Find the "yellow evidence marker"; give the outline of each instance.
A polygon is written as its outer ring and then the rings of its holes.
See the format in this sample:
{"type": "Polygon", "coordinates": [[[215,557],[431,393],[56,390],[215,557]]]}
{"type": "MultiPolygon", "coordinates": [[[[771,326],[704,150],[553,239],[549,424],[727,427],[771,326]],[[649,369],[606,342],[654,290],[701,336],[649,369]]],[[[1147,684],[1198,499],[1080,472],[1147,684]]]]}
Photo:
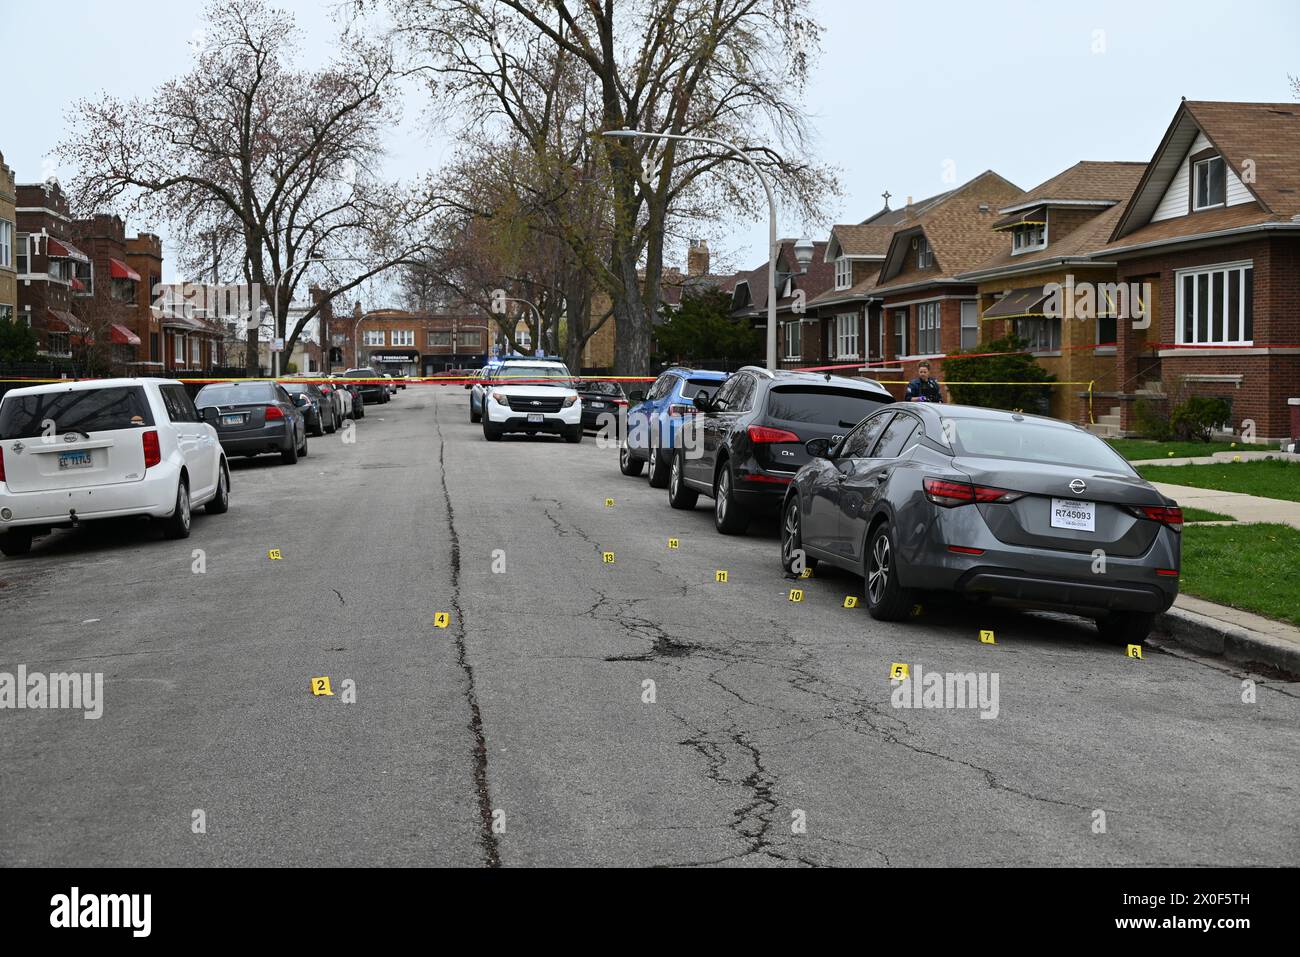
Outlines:
{"type": "Polygon", "coordinates": [[[434,623],[435,627],[442,628],[448,627],[450,620],[450,615],[446,612],[437,612],[435,614],[434,623]]]}
{"type": "Polygon", "coordinates": [[[329,677],[323,676],[321,677],[314,677],[310,679],[312,692],[314,696],[334,696],[331,686],[331,682],[329,677]]]}
{"type": "Polygon", "coordinates": [[[727,583],[728,579],[728,572],[725,570],[717,570],[715,573],[715,582],[722,583],[727,583]]]}
{"type": "Polygon", "coordinates": [[[805,567],[801,572],[799,577],[804,579],[813,578],[813,572],[811,568],[805,567]]]}
{"type": "Polygon", "coordinates": [[[799,589],[791,589],[789,593],[789,601],[796,603],[802,602],[804,595],[803,590],[799,589]]]}
{"type": "Polygon", "coordinates": [[[277,548],[278,549],[270,549],[267,554],[269,560],[282,560],[281,550],[277,548]]]}
{"type": "Polygon", "coordinates": [[[611,498],[606,498],[604,503],[606,508],[611,508],[615,506],[615,501],[611,498]]]}
{"type": "Polygon", "coordinates": [[[675,538],[669,538],[667,542],[667,547],[670,549],[679,549],[679,540],[675,538]]]}
{"type": "Polygon", "coordinates": [[[1137,644],[1128,644],[1126,650],[1126,656],[1132,658],[1143,659],[1142,646],[1137,644]]]}
{"type": "Polygon", "coordinates": [[[890,680],[907,680],[910,675],[910,669],[908,664],[904,663],[892,663],[890,671],[890,680]]]}
{"type": "Polygon", "coordinates": [[[602,552],[602,559],[604,564],[611,564],[615,563],[615,553],[611,551],[602,552]]]}
{"type": "Polygon", "coordinates": [[[847,609],[857,607],[858,601],[858,596],[846,596],[843,603],[843,607],[847,609]]]}
{"type": "Polygon", "coordinates": [[[996,644],[994,633],[992,630],[980,630],[979,637],[980,642],[986,644],[996,644]]]}

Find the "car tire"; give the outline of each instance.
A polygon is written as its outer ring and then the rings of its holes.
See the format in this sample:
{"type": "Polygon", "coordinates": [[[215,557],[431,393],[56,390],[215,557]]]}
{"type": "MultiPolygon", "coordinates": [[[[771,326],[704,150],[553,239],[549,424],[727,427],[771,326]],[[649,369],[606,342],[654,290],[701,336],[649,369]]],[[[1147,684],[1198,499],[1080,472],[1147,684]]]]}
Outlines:
{"type": "Polygon", "coordinates": [[[295,438],[290,438],[289,448],[281,451],[282,464],[292,465],[297,463],[299,456],[299,451],[297,447],[295,438]]]}
{"type": "Polygon", "coordinates": [[[192,517],[191,513],[188,486],[183,478],[178,484],[178,489],[173,514],[162,520],[162,525],[164,537],[170,539],[186,539],[190,534],[192,517]]]}
{"type": "Polygon", "coordinates": [[[684,478],[684,453],[680,452],[673,457],[668,486],[669,503],[672,508],[686,510],[694,509],[698,501],[698,492],[687,487],[684,478]]]}
{"type": "Polygon", "coordinates": [[[579,443],[583,440],[584,431],[580,422],[566,431],[564,435],[566,442],[573,444],[579,443]]]}
{"type": "Polygon", "coordinates": [[[30,551],[34,535],[29,531],[23,530],[12,530],[0,535],[0,553],[7,557],[18,557],[27,555],[30,551]]]}
{"type": "Polygon", "coordinates": [[[484,438],[488,441],[500,441],[503,433],[488,420],[485,417],[482,422],[484,438]]]}
{"type": "Polygon", "coordinates": [[[300,458],[305,458],[308,454],[308,438],[306,430],[304,428],[303,441],[298,453],[300,458]]]}
{"type": "MultiPolygon", "coordinates": [[[[797,575],[794,566],[795,551],[802,549],[801,523],[802,516],[798,494],[792,494],[782,512],[781,527],[781,554],[782,566],[787,575],[797,575]]],[[[804,558],[804,568],[815,569],[818,559],[807,556],[805,551],[804,558]]]]}
{"type": "Polygon", "coordinates": [[[1153,613],[1137,612],[1114,612],[1096,619],[1098,634],[1103,642],[1118,646],[1143,644],[1153,628],[1155,617],[1153,613]]]}
{"type": "Polygon", "coordinates": [[[636,477],[641,475],[646,463],[633,456],[625,440],[620,446],[619,457],[619,465],[621,473],[626,476],[636,477]]]}
{"type": "Polygon", "coordinates": [[[889,524],[883,521],[870,534],[864,560],[864,590],[869,614],[875,619],[885,621],[900,621],[908,616],[915,603],[915,595],[912,590],[903,588],[899,583],[897,551],[889,524]]]}
{"type": "Polygon", "coordinates": [[[325,431],[321,423],[320,417],[318,415],[317,423],[310,433],[313,436],[318,437],[324,435],[325,431]]]}
{"type": "Polygon", "coordinates": [[[325,430],[329,434],[334,434],[339,426],[337,412],[331,411],[329,422],[325,430]]]}
{"type": "Polygon", "coordinates": [[[360,405],[355,408],[354,413],[354,420],[366,417],[365,416],[365,409],[364,400],[360,405]]]}
{"type": "Polygon", "coordinates": [[[481,413],[475,411],[471,398],[469,418],[470,416],[470,422],[476,424],[480,422],[481,418],[481,413]]]}
{"type": "Polygon", "coordinates": [[[736,499],[734,486],[735,482],[729,462],[725,460],[717,471],[714,486],[714,515],[715,527],[721,534],[736,535],[744,534],[747,530],[750,522],[750,514],[736,499]]]}
{"type": "Polygon", "coordinates": [[[224,462],[219,465],[218,487],[215,496],[205,506],[205,514],[222,514],[228,511],[229,505],[229,476],[226,464],[224,462]]]}
{"type": "Polygon", "coordinates": [[[650,487],[657,488],[665,488],[668,484],[671,464],[665,460],[661,450],[652,446],[649,450],[647,468],[647,477],[650,487]]]}

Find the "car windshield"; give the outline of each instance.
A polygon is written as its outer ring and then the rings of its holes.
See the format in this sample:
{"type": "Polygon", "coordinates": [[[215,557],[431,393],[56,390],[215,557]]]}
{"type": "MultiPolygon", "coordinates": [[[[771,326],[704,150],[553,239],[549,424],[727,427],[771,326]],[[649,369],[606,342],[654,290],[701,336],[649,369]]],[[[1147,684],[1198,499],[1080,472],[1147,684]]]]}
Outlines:
{"type": "Polygon", "coordinates": [[[572,381],[570,374],[564,366],[552,365],[535,365],[513,364],[500,368],[494,378],[499,381],[508,380],[545,380],[551,384],[562,386],[569,386],[572,381]]]}
{"type": "Polygon", "coordinates": [[[1031,420],[954,418],[947,420],[954,424],[951,434],[955,450],[961,455],[1040,461],[1083,466],[1105,471],[1136,474],[1123,458],[1101,439],[1078,429],[1039,424],[1031,420]]]}
{"type": "Polygon", "coordinates": [[[0,439],[17,439],[77,431],[89,433],[152,426],[154,422],[143,388],[138,386],[94,389],[78,389],[29,395],[8,395],[0,406],[0,439]],[[52,426],[53,432],[46,432],[52,426]]]}
{"type": "Polygon", "coordinates": [[[769,417],[785,421],[815,423],[850,427],[891,400],[881,394],[842,388],[803,385],[775,387],[769,395],[767,413],[769,417]]]}
{"type": "Polygon", "coordinates": [[[195,405],[200,408],[211,406],[222,406],[244,404],[267,404],[276,401],[275,389],[268,383],[253,382],[251,383],[227,383],[206,385],[196,396],[195,405]]]}

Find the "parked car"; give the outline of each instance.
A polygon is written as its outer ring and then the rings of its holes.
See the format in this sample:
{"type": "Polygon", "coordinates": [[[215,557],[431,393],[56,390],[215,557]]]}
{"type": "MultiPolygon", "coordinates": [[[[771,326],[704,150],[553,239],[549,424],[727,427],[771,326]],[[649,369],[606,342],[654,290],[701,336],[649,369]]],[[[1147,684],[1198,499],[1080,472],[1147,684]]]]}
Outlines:
{"type": "Polygon", "coordinates": [[[366,404],[383,404],[388,402],[391,397],[386,383],[382,381],[383,377],[374,369],[367,367],[360,367],[344,371],[343,376],[348,379],[355,380],[351,383],[358,388],[359,393],[366,404]]]}
{"type": "Polygon", "coordinates": [[[715,527],[724,534],[742,534],[755,511],[779,511],[786,487],[809,458],[804,443],[814,437],[839,439],[865,417],[894,399],[879,382],[803,372],[775,371],[748,365],[729,377],[712,399],[697,395],[693,402],[700,413],[691,424],[697,431],[698,455],[679,447],[672,456],[668,487],[670,504],[679,509],[694,508],[699,493],[713,498],[715,527]]]}
{"type": "Polygon", "coordinates": [[[272,380],[260,380],[208,384],[195,396],[195,403],[204,419],[216,429],[221,444],[227,455],[240,455],[250,457],[265,453],[279,453],[284,464],[293,464],[308,453],[306,424],[303,412],[281,385],[272,380]]]}
{"type": "Polygon", "coordinates": [[[381,376],[388,381],[386,385],[389,396],[395,396],[398,390],[398,385],[393,375],[388,373],[382,373],[381,376]]]}
{"type": "Polygon", "coordinates": [[[319,436],[335,432],[338,426],[338,419],[333,402],[323,394],[317,384],[306,382],[298,382],[291,379],[280,383],[293,400],[295,405],[302,411],[307,429],[312,436],[319,436]]]}
{"type": "Polygon", "coordinates": [[[340,425],[347,419],[353,417],[353,397],[336,382],[323,380],[316,383],[317,387],[330,403],[334,411],[335,422],[340,425]]]}
{"type": "Polygon", "coordinates": [[[341,391],[345,397],[350,409],[349,416],[354,420],[363,418],[365,414],[365,404],[358,385],[343,378],[341,374],[331,374],[331,383],[337,391],[341,391]]]}
{"type": "Polygon", "coordinates": [[[479,378],[467,386],[471,389],[470,404],[470,421],[477,424],[481,419],[486,391],[497,371],[506,365],[522,362],[526,363],[540,361],[559,362],[563,365],[563,360],[553,357],[541,357],[510,356],[502,358],[491,359],[483,369],[479,378]]]}
{"type": "Polygon", "coordinates": [[[600,426],[600,416],[605,415],[612,415],[617,419],[620,409],[626,409],[628,405],[628,398],[620,382],[611,380],[586,380],[580,379],[575,381],[575,389],[582,400],[582,421],[584,429],[595,432],[600,426]]]}
{"type": "Polygon", "coordinates": [[[806,443],[812,460],[799,471],[783,499],[782,562],[789,571],[796,550],[864,576],[868,612],[880,620],[905,619],[921,590],[954,592],[976,599],[1062,610],[1095,618],[1102,638],[1119,643],[1140,643],[1149,634],[1155,615],[1167,609],[1177,596],[1181,554],[1182,509],[1147,482],[1105,442],[1076,425],[1053,419],[989,409],[941,404],[898,405],[869,417],[836,444],[819,437],[806,443]]]}
{"type": "Polygon", "coordinates": [[[409,375],[402,373],[404,374],[391,374],[390,376],[397,390],[406,390],[409,379],[409,375]]]}
{"type": "Polygon", "coordinates": [[[581,442],[583,436],[581,399],[573,386],[573,379],[564,363],[555,361],[529,360],[506,363],[499,368],[491,379],[485,396],[482,417],[484,437],[489,441],[496,441],[509,432],[561,434],[570,443],[581,442]]]}
{"type": "Polygon", "coordinates": [[[631,393],[632,406],[628,410],[626,435],[620,449],[619,467],[624,475],[637,476],[648,466],[649,485],[658,488],[667,487],[673,450],[679,444],[678,437],[683,420],[699,413],[693,401],[701,394],[711,400],[728,376],[723,372],[676,367],[664,370],[646,393],[636,390],[631,393]]]}
{"type": "Polygon", "coordinates": [[[148,516],[160,522],[167,538],[185,538],[190,534],[192,509],[201,506],[211,515],[229,509],[230,472],[215,429],[202,419],[180,381],[146,378],[121,378],[45,384],[11,390],[0,399],[0,553],[12,557],[28,554],[34,537],[92,520],[126,516],[148,516]]]}

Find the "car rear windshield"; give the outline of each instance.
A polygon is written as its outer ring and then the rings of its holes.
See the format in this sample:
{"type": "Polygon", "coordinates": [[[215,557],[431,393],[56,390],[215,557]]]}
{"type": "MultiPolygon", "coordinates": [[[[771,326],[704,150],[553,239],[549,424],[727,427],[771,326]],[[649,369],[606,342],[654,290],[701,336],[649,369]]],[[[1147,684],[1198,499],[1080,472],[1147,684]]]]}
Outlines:
{"type": "Polygon", "coordinates": [[[267,404],[276,401],[276,395],[272,386],[266,383],[230,383],[205,386],[196,396],[195,403],[197,407],[251,404],[267,404]]]}
{"type": "Polygon", "coordinates": [[[954,447],[959,454],[964,455],[1062,463],[1130,474],[1134,471],[1122,457],[1100,438],[1076,429],[1039,424],[1029,421],[954,418],[950,420],[954,425],[952,432],[954,447]]]}
{"type": "Polygon", "coordinates": [[[618,396],[622,394],[622,390],[618,383],[607,381],[586,381],[581,383],[580,387],[582,391],[600,395],[618,396]]]}
{"type": "Polygon", "coordinates": [[[693,400],[700,392],[704,392],[707,399],[712,400],[723,383],[716,380],[691,378],[686,380],[680,391],[683,396],[693,400]]]}
{"type": "Polygon", "coordinates": [[[82,389],[26,395],[7,395],[0,405],[0,439],[15,439],[78,431],[89,433],[154,426],[154,420],[142,386],[126,386],[94,389],[82,389]],[[53,433],[47,431],[47,422],[52,424],[53,433]]]}
{"type": "Polygon", "coordinates": [[[812,385],[774,387],[768,396],[767,417],[793,422],[817,423],[848,428],[891,400],[879,394],[834,387],[820,387],[812,385]]]}

